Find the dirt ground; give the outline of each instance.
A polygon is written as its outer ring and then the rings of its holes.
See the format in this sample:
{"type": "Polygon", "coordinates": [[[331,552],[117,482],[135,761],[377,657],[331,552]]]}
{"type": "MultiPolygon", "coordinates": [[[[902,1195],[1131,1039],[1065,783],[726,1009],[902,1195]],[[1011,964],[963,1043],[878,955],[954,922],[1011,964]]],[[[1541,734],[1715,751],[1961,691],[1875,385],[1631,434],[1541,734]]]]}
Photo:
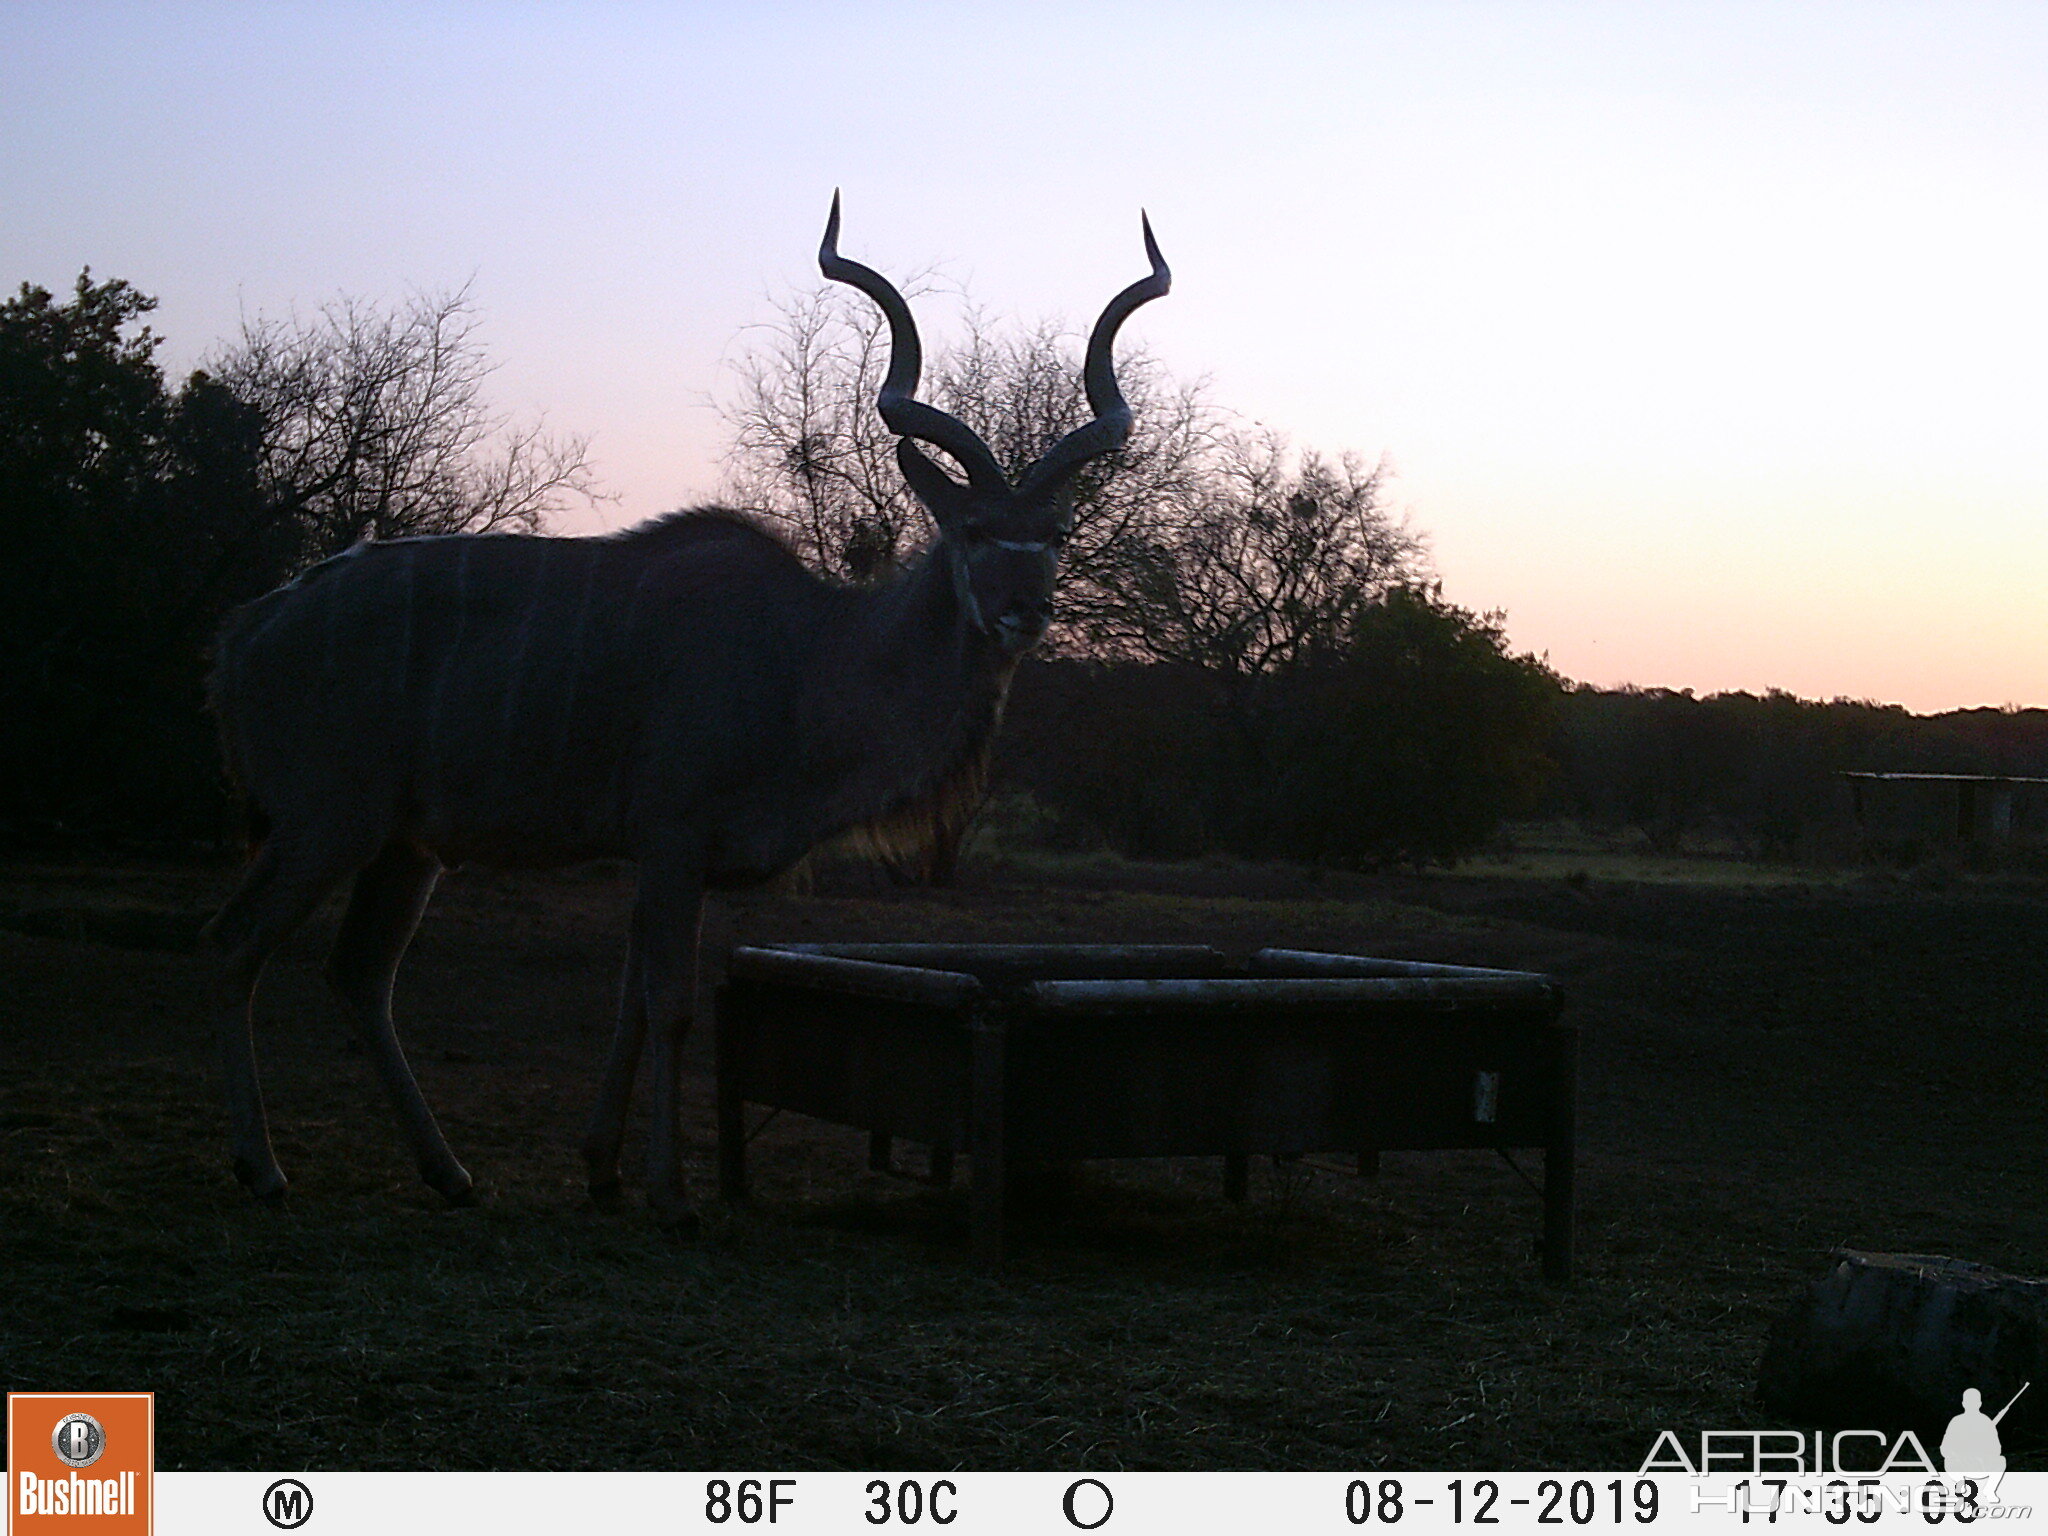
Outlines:
{"type": "Polygon", "coordinates": [[[196,930],[233,878],[223,866],[98,862],[0,866],[0,1374],[7,1389],[154,1389],[163,1468],[1634,1469],[1660,1430],[1775,1426],[1751,1396],[1769,1320],[1835,1246],[1950,1254],[2029,1274],[2048,1269],[2041,999],[2048,996],[2047,893],[1993,882],[1699,885],[1465,876],[1314,879],[1292,871],[1138,868],[1057,879],[972,868],[961,890],[905,893],[854,871],[713,910],[707,951],[741,940],[928,939],[1208,942],[1239,955],[1265,943],[1544,970],[1561,979],[1583,1031],[1579,1278],[1546,1289],[1531,1254],[1537,1198],[1491,1155],[1388,1153],[1380,1177],[1255,1164],[1251,1202],[1228,1205],[1212,1163],[1095,1165],[1023,1220],[1017,1260],[993,1277],[967,1262],[964,1196],[868,1173],[859,1134],[783,1116],[753,1144],[754,1202],[728,1210],[713,1190],[708,1031],[698,1033],[688,1128],[705,1229],[689,1243],[664,1235],[636,1203],[606,1215],[586,1202],[576,1145],[601,1064],[631,884],[622,870],[449,876],[399,982],[400,1033],[456,1151],[490,1191],[481,1209],[448,1210],[414,1178],[396,1128],[317,973],[334,914],[311,926],[265,980],[259,1038],[278,1153],[295,1185],[282,1210],[246,1201],[228,1174],[196,930]]]}

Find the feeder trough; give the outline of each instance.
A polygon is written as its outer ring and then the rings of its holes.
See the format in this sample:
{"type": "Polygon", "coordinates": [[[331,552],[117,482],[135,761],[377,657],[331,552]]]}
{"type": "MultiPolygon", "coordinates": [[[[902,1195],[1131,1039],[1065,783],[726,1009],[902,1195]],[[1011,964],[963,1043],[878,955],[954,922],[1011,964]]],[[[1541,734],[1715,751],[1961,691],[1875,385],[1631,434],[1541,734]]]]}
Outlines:
{"type": "Polygon", "coordinates": [[[873,1165],[888,1168],[894,1138],[927,1145],[935,1182],[948,1182],[956,1152],[971,1158],[970,1229],[976,1259],[1001,1260],[1006,1168],[1101,1158],[1221,1156],[1227,1195],[1243,1199],[1249,1155],[1356,1154],[1361,1172],[1375,1171],[1381,1150],[1542,1149],[1543,1276],[1563,1283],[1572,1267],[1576,1027],[1560,1021],[1561,992],[1549,978],[1529,973],[1281,949],[1262,949],[1240,968],[1205,946],[853,943],[737,947],[715,1001],[720,1181],[726,1199],[745,1196],[746,1103],[867,1130],[873,1165]]]}

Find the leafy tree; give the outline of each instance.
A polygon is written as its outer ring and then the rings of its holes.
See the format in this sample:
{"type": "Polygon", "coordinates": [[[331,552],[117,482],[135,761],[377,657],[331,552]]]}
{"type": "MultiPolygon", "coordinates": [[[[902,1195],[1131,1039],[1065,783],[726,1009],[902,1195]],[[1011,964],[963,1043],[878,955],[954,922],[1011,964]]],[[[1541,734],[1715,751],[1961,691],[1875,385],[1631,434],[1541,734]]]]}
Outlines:
{"type": "Polygon", "coordinates": [[[0,689],[11,721],[0,779],[0,816],[18,829],[82,821],[166,825],[213,801],[211,747],[199,715],[199,649],[224,603],[249,592],[241,536],[261,504],[256,473],[258,422],[245,406],[203,375],[170,392],[154,359],[159,340],[140,322],[155,302],[123,281],[95,282],[87,270],[65,302],[31,284],[0,307],[0,528],[13,555],[0,578],[0,689]]]}
{"type": "Polygon", "coordinates": [[[1114,597],[1091,610],[1084,622],[1099,651],[1204,667],[1241,678],[1271,672],[1346,633],[1360,612],[1398,586],[1420,580],[1427,572],[1425,540],[1385,507],[1385,464],[1368,467],[1354,454],[1331,462],[1312,452],[1295,457],[1283,435],[1271,430],[1237,428],[1212,435],[1199,468],[1134,521],[1120,549],[1114,597]]]}
{"type": "Polygon", "coordinates": [[[1531,806],[1556,768],[1544,750],[1558,713],[1562,682],[1540,659],[1510,652],[1500,613],[1477,614],[1445,601],[1436,587],[1403,586],[1354,612],[1342,641],[1320,646],[1276,677],[1254,779],[1253,817],[1239,835],[1246,848],[1348,866],[1456,861],[1493,838],[1502,820],[1531,806]]]}
{"type": "Polygon", "coordinates": [[[88,270],[80,275],[70,301],[59,304],[49,290],[25,283],[17,296],[0,305],[0,533],[10,551],[0,629],[13,683],[48,680],[54,657],[95,618],[78,600],[93,591],[132,528],[139,504],[158,478],[168,403],[153,355],[159,340],[145,327],[130,331],[156,304],[121,280],[95,284],[88,270]]]}
{"type": "Polygon", "coordinates": [[[1180,663],[1043,661],[1020,670],[1001,766],[1004,788],[1028,792],[1051,820],[1053,837],[1079,844],[1100,840],[1132,857],[1175,858],[1223,848],[1251,858],[1282,858],[1349,867],[1456,861],[1486,844],[1506,818],[1529,810],[1556,772],[1548,753],[1561,703],[1561,681],[1538,659],[1510,651],[1499,614],[1476,614],[1445,601],[1434,587],[1404,586],[1356,609],[1344,634],[1252,679],[1180,663]]]}

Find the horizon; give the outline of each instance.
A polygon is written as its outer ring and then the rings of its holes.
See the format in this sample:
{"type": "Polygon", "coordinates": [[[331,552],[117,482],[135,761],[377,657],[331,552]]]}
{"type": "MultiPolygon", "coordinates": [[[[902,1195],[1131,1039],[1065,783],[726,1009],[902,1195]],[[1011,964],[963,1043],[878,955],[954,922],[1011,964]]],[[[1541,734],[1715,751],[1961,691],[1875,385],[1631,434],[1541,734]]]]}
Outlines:
{"type": "Polygon", "coordinates": [[[501,409],[593,437],[593,463],[618,503],[559,521],[564,533],[622,526],[717,494],[720,367],[779,294],[808,286],[831,189],[845,189],[845,252],[896,277],[932,265],[1000,316],[1083,320],[1143,269],[1136,215],[1148,209],[1176,285],[1126,330],[1178,377],[1208,377],[1216,403],[1288,432],[1299,447],[1391,461],[1392,501],[1427,535],[1447,599],[1505,616],[1510,642],[1584,684],[1903,705],[1916,714],[2048,705],[2048,657],[2036,614],[2048,582],[2047,336],[2047,13],[2020,4],[1433,6],[1191,8],[1168,27],[1137,6],[841,9],[797,2],[749,9],[366,4],[305,12],[243,5],[16,7],[0,72],[0,120],[15,151],[0,174],[0,280],[67,292],[82,266],[158,297],[159,361],[174,380],[250,317],[474,284],[501,409]]]}

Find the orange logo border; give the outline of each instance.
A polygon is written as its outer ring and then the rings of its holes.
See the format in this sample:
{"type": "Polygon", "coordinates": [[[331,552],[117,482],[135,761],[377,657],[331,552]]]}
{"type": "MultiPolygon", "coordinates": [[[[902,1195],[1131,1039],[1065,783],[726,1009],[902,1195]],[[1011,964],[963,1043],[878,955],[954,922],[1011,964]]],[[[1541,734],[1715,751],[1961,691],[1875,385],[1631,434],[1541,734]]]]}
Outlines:
{"type": "Polygon", "coordinates": [[[10,1536],[58,1536],[69,1531],[85,1536],[153,1536],[155,1508],[153,1478],[155,1467],[154,1392],[63,1391],[8,1392],[7,1397],[6,1533],[10,1536]],[[19,1512],[21,1474],[25,1472],[67,1483],[75,1470],[61,1464],[49,1439],[56,1425],[69,1414],[81,1412],[122,1425],[120,1431],[109,1429],[107,1450],[87,1474],[94,1480],[134,1473],[134,1513],[84,1515],[24,1514],[19,1512]],[[140,1457],[131,1448],[139,1406],[143,1445],[140,1457]]]}

